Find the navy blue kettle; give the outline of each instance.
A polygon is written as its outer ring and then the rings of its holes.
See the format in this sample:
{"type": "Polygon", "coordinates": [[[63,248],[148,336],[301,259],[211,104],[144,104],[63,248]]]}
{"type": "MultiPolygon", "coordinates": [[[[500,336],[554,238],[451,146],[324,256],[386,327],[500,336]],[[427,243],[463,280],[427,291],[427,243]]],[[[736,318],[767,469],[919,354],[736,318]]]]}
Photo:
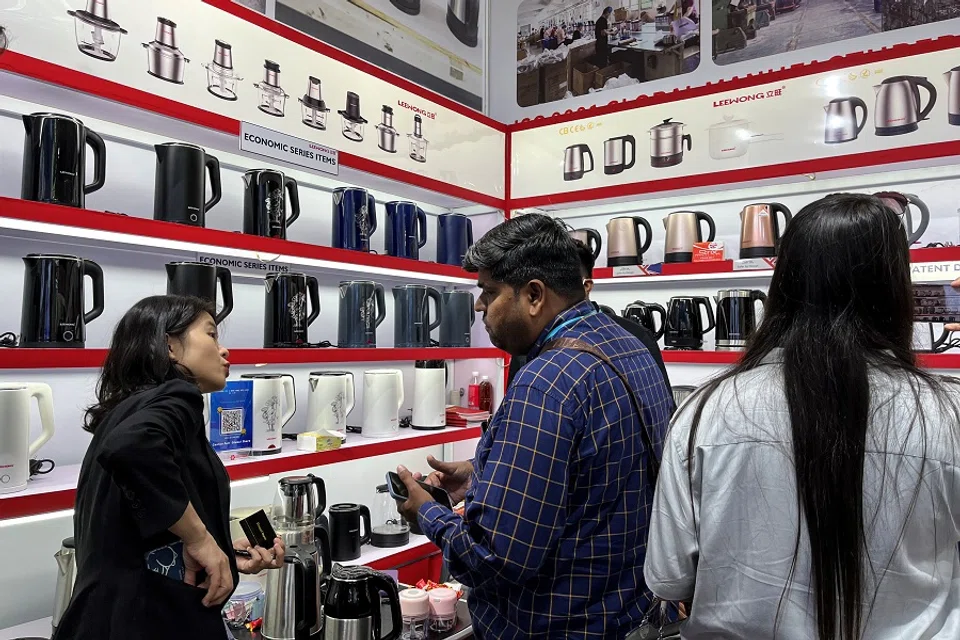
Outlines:
{"type": "Polygon", "coordinates": [[[370,252],[370,238],[377,229],[376,206],[376,199],[364,189],[349,187],[340,187],[333,191],[333,218],[332,241],[335,248],[370,252]]]}
{"type": "Polygon", "coordinates": [[[466,215],[455,213],[449,213],[438,216],[437,252],[437,263],[461,266],[467,249],[473,244],[473,237],[472,222],[466,215]]]}
{"type": "Polygon", "coordinates": [[[419,250],[427,243],[427,224],[426,213],[413,202],[401,201],[386,202],[386,231],[385,248],[387,255],[418,260],[419,256],[419,250]]]}

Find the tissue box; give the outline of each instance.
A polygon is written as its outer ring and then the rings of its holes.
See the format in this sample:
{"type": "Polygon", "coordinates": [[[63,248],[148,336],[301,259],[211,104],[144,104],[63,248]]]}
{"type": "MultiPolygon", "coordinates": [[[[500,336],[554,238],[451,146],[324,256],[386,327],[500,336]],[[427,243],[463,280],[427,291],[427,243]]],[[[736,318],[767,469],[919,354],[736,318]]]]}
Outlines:
{"type": "Polygon", "coordinates": [[[694,243],[693,248],[693,262],[708,262],[723,261],[725,258],[725,247],[723,242],[715,241],[703,242],[694,243]]]}
{"type": "Polygon", "coordinates": [[[325,431],[314,431],[312,432],[304,432],[297,435],[297,447],[299,451],[313,452],[317,452],[333,450],[339,448],[345,439],[342,434],[337,432],[325,431]]]}

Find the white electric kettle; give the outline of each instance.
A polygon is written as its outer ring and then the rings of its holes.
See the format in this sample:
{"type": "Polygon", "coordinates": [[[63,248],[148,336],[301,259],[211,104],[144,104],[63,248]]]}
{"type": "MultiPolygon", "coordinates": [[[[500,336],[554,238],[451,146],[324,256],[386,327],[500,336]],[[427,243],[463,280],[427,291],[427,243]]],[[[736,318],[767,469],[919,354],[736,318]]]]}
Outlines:
{"type": "Polygon", "coordinates": [[[53,435],[55,430],[52,391],[48,385],[37,383],[1,383],[0,388],[0,494],[20,491],[26,488],[29,476],[29,461],[37,452],[53,435]],[[30,443],[30,431],[31,423],[30,398],[37,398],[41,423],[41,435],[30,443]]]}
{"type": "Polygon", "coordinates": [[[369,438],[385,438],[397,435],[399,428],[399,411],[404,401],[403,376],[402,371],[395,369],[375,369],[364,371],[363,404],[363,414],[361,436],[369,438]]]}
{"type": "Polygon", "coordinates": [[[252,404],[253,410],[253,429],[251,454],[256,455],[268,455],[282,452],[282,429],[293,416],[296,410],[294,379],[292,375],[279,373],[259,373],[257,374],[243,374],[240,378],[253,380],[253,394],[252,404]]]}
{"type": "Polygon", "coordinates": [[[345,432],[347,427],[346,418],[355,406],[355,396],[354,377],[352,373],[344,371],[330,371],[328,372],[311,372],[308,381],[308,410],[307,431],[314,431],[331,430],[345,432]]]}

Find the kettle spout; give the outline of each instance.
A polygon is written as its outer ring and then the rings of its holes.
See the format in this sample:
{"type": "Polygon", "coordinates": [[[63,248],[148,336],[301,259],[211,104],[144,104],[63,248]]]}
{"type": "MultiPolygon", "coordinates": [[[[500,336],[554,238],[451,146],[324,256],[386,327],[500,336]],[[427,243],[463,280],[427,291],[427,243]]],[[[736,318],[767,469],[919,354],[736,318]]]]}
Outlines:
{"type": "Polygon", "coordinates": [[[829,113],[830,110],[829,105],[825,105],[823,108],[825,112],[829,113]]]}
{"type": "Polygon", "coordinates": [[[883,87],[883,85],[874,85],[873,88],[874,89],[876,94],[879,94],[881,90],[883,87]]]}

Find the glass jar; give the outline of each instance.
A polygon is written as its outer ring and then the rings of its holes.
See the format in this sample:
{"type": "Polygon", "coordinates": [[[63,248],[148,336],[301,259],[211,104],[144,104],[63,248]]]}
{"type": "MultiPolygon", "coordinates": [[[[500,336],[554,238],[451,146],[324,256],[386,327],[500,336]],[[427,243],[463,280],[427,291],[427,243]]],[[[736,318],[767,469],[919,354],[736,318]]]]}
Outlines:
{"type": "Polygon", "coordinates": [[[342,130],[343,136],[352,141],[359,142],[363,140],[364,136],[364,129],[365,121],[357,121],[351,120],[345,117],[342,117],[342,130]]]}
{"type": "Polygon", "coordinates": [[[427,627],[430,614],[430,608],[427,591],[416,588],[409,588],[399,592],[400,607],[403,625],[401,635],[401,640],[424,640],[427,636],[427,627]]]}
{"type": "Polygon", "coordinates": [[[410,143],[410,157],[417,162],[424,163],[426,162],[426,156],[428,140],[409,133],[410,143]]]}
{"type": "Polygon", "coordinates": [[[232,71],[211,63],[203,65],[207,72],[208,91],[213,95],[224,100],[233,101],[237,101],[237,84],[242,78],[232,74],[232,71]]]}
{"type": "Polygon", "coordinates": [[[70,11],[75,20],[75,33],[77,48],[83,53],[94,58],[110,62],[116,60],[119,52],[121,37],[127,31],[108,19],[99,18],[85,11],[70,11]]]}
{"type": "Polygon", "coordinates": [[[372,512],[371,545],[380,548],[393,548],[405,545],[409,542],[410,528],[398,512],[396,501],[388,492],[387,484],[377,486],[372,512]]]}
{"type": "Polygon", "coordinates": [[[269,115],[277,117],[284,117],[285,101],[289,96],[280,88],[272,86],[264,83],[255,83],[260,90],[260,101],[258,107],[261,111],[269,115]]]}

